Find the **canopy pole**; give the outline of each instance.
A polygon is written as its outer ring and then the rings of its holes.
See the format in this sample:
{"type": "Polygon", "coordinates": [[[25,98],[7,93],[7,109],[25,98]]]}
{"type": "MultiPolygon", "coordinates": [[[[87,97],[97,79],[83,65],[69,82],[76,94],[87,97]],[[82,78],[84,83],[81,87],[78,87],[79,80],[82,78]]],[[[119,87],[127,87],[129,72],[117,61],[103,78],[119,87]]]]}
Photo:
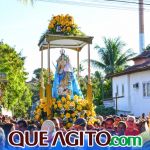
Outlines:
{"type": "Polygon", "coordinates": [[[77,51],[77,77],[79,80],[79,51],[77,51]]]}
{"type": "Polygon", "coordinates": [[[47,63],[48,61],[48,80],[46,89],[47,101],[47,117],[49,120],[52,116],[52,93],[51,82],[51,78],[50,63],[50,41],[48,44],[47,59],[48,57],[47,63]]]}
{"type": "Polygon", "coordinates": [[[48,84],[50,84],[50,79],[51,81],[50,76],[50,43],[48,43],[48,51],[47,55],[48,59],[48,84]]]}
{"type": "Polygon", "coordinates": [[[88,44],[88,84],[92,83],[91,82],[90,75],[90,70],[91,72],[90,67],[90,44],[88,44]]]}
{"type": "Polygon", "coordinates": [[[92,112],[93,101],[92,98],[92,88],[90,76],[90,44],[88,44],[88,80],[87,93],[87,98],[90,112],[91,111],[92,112]]]}
{"type": "Polygon", "coordinates": [[[40,99],[43,99],[45,94],[44,95],[45,91],[44,83],[43,72],[43,51],[41,51],[41,78],[40,76],[41,80],[40,95],[40,99]]]}

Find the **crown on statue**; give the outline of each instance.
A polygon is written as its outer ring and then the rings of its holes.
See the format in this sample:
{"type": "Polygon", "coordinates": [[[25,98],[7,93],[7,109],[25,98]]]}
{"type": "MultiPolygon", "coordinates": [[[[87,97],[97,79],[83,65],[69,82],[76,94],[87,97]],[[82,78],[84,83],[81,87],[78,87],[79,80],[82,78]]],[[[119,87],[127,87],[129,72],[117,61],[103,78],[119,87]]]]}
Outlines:
{"type": "Polygon", "coordinates": [[[65,50],[63,49],[61,49],[60,52],[61,55],[65,55],[65,50]]]}

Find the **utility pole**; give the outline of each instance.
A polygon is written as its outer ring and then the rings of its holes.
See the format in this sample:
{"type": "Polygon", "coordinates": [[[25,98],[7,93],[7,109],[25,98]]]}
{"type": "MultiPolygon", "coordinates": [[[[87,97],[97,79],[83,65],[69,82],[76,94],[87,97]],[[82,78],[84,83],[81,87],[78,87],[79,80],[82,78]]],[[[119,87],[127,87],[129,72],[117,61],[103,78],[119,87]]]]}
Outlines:
{"type": "Polygon", "coordinates": [[[144,33],[144,0],[139,0],[139,45],[140,53],[142,53],[144,48],[145,48],[144,33]]]}

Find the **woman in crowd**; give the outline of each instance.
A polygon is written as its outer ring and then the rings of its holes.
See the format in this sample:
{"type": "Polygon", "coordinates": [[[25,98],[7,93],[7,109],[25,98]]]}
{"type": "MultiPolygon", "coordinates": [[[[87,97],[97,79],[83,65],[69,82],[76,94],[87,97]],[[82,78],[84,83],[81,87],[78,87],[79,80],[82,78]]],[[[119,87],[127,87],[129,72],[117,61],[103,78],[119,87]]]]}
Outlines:
{"type": "Polygon", "coordinates": [[[137,129],[135,117],[133,116],[128,116],[127,118],[126,125],[127,123],[127,127],[125,133],[126,136],[133,135],[131,136],[136,136],[140,134],[138,129],[137,129]]]}

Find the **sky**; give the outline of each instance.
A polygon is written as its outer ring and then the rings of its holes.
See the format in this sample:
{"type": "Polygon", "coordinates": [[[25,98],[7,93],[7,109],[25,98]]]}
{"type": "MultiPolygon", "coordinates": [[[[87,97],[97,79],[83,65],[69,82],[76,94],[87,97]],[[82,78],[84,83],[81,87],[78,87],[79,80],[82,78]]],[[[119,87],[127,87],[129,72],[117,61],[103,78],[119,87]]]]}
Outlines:
{"type": "MultiPolygon", "coordinates": [[[[0,0],[0,40],[3,39],[4,43],[7,43],[11,46],[16,48],[17,52],[21,51],[23,56],[26,56],[25,67],[26,71],[29,72],[28,80],[32,79],[34,69],[39,68],[40,66],[40,54],[38,44],[38,42],[41,36],[47,29],[49,22],[51,19],[52,15],[65,14],[69,14],[73,16],[75,21],[83,32],[87,35],[94,36],[93,44],[91,46],[91,59],[98,59],[96,51],[94,48],[97,44],[103,47],[103,37],[112,38],[121,37],[121,40],[127,44],[125,49],[132,49],[135,53],[139,53],[139,28],[138,11],[110,9],[108,8],[99,8],[89,7],[61,4],[46,2],[37,1],[34,5],[25,5],[19,2],[19,0],[0,0]]],[[[149,19],[150,17],[150,11],[145,11],[145,45],[148,45],[150,42],[150,29],[149,31],[150,23],[149,19]]],[[[53,71],[55,71],[53,64],[56,64],[56,61],[60,54],[58,49],[51,49],[51,66],[53,71]]],[[[75,67],[77,66],[76,56],[76,52],[71,50],[66,50],[66,54],[70,57],[72,65],[75,67]]],[[[87,59],[87,46],[80,53],[80,61],[87,59]]],[[[47,56],[46,58],[47,51],[44,51],[44,67],[47,68],[47,56]]],[[[83,74],[87,74],[86,70],[83,74]]],[[[85,69],[87,64],[84,64],[85,69]]]]}

